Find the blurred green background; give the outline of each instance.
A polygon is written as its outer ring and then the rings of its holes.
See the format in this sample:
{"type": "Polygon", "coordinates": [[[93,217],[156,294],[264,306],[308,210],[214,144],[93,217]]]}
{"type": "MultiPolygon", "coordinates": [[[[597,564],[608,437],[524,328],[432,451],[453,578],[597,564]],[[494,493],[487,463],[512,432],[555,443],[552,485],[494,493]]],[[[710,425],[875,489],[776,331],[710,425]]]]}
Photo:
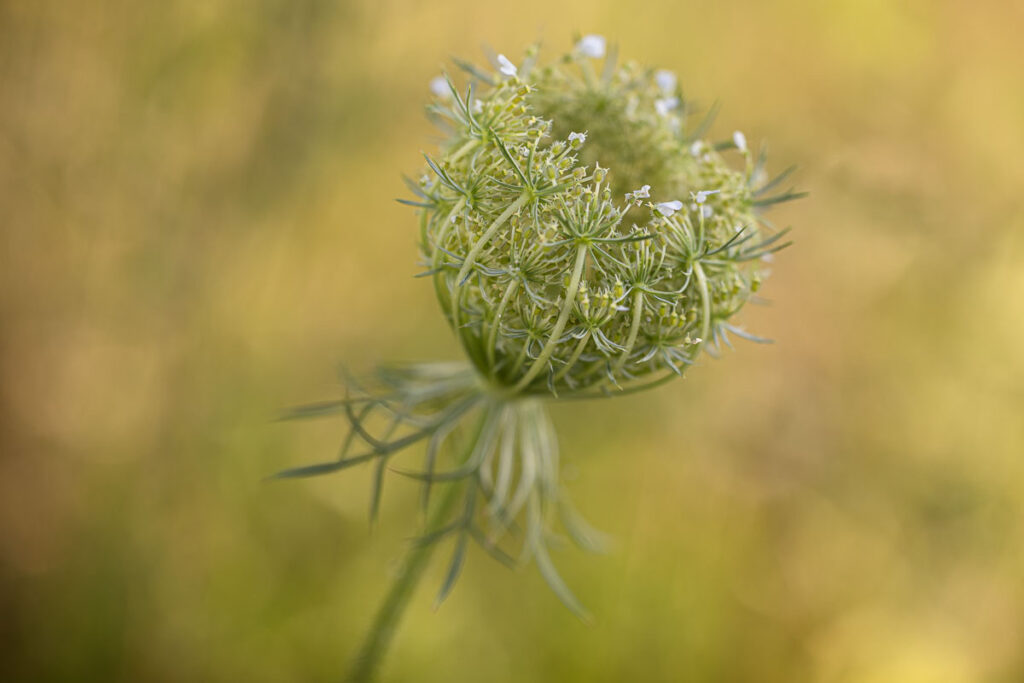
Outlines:
{"type": "Polygon", "coordinates": [[[415,486],[391,479],[377,530],[367,528],[368,470],[316,480],[267,484],[265,474],[331,456],[343,433],[341,422],[273,423],[281,407],[335,396],[334,364],[366,369],[378,361],[456,358],[457,349],[416,266],[414,214],[393,201],[436,138],[422,114],[428,83],[452,55],[480,60],[482,42],[512,56],[539,37],[552,55],[568,47],[575,31],[604,33],[630,58],[676,70],[690,96],[723,102],[717,137],[741,128],[754,145],[769,140],[773,170],[799,163],[798,185],[812,196],[772,212],[774,223],[795,225],[797,244],[779,255],[764,292],[775,304],[743,314],[747,328],[779,340],[773,347],[748,344],[649,395],[556,408],[570,490],[583,514],[616,539],[608,557],[562,552],[555,559],[596,620],[583,625],[557,602],[533,569],[510,573],[474,548],[457,590],[436,614],[430,606],[445,567],[439,556],[413,603],[383,673],[388,681],[1024,681],[1024,171],[1024,4],[869,0],[744,2],[330,2],[325,0],[7,1],[0,4],[0,582],[0,679],[7,681],[337,681],[383,595],[414,523],[415,486]]]}

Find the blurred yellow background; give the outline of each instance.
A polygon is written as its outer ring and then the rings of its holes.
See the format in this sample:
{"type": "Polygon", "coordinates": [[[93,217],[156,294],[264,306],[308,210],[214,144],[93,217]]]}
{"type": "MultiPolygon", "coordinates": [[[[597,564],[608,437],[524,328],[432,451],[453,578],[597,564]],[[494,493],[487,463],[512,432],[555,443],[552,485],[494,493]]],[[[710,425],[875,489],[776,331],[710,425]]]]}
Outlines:
{"type": "Polygon", "coordinates": [[[0,679],[7,681],[337,681],[351,657],[414,527],[416,488],[395,478],[386,485],[382,519],[372,534],[367,523],[368,469],[301,482],[265,483],[270,472],[331,457],[343,433],[341,422],[273,423],[279,408],[336,395],[334,364],[365,370],[378,361],[457,358],[457,349],[417,268],[414,212],[393,202],[436,139],[422,113],[429,82],[453,55],[481,61],[481,43],[513,56],[538,37],[559,54],[578,32],[604,33],[630,58],[675,70],[690,97],[723,103],[716,137],[743,129],[753,145],[769,141],[771,171],[800,164],[796,183],[812,195],[769,214],[777,225],[795,225],[796,245],[780,254],[763,292],[774,305],[743,313],[747,328],[778,340],[772,347],[747,344],[649,395],[555,408],[569,488],[581,512],[616,540],[608,557],[563,551],[555,559],[596,620],[583,625],[556,601],[532,568],[510,573],[474,548],[456,591],[436,614],[429,609],[446,564],[440,555],[412,604],[383,672],[388,681],[695,681],[948,682],[1024,680],[1024,171],[1024,4],[867,0],[744,2],[330,2],[323,0],[84,2],[8,1],[0,4],[0,582],[0,679]]]}

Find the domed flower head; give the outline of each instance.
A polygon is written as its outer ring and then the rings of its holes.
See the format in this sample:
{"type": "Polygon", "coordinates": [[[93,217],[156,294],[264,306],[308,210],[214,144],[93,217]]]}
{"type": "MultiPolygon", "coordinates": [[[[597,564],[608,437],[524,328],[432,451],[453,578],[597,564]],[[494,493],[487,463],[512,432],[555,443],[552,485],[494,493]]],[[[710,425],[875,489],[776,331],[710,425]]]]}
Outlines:
{"type": "Polygon", "coordinates": [[[530,48],[518,68],[502,54],[491,71],[467,66],[470,83],[462,90],[449,81],[450,96],[430,107],[448,135],[437,156],[431,156],[415,190],[421,196],[422,251],[432,273],[441,307],[476,370],[499,395],[593,396],[681,375],[705,349],[728,341],[729,332],[748,337],[732,320],[757,290],[763,278],[759,257],[784,246],[759,218],[758,207],[771,203],[756,186],[764,159],[753,161],[742,132],[723,144],[704,140],[709,121],[693,118],[693,105],[678,98],[674,73],[607,61],[598,72],[592,60],[605,54],[605,39],[591,35],[579,40],[572,51],[548,64],[539,63],[536,48],[530,48]],[[581,303],[583,297],[608,296],[615,306],[596,326],[581,303]]]}

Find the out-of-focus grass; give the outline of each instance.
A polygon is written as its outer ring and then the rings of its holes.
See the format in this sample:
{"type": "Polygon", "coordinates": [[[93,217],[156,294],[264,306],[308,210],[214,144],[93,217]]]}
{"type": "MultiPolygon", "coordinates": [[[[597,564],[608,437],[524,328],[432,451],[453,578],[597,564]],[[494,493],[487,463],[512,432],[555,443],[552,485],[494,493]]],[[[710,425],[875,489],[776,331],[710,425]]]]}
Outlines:
{"type": "Polygon", "coordinates": [[[338,676],[383,593],[413,516],[413,487],[390,482],[378,532],[367,531],[365,471],[304,483],[266,484],[263,475],[332,453],[341,424],[271,424],[279,407],[331,395],[333,364],[454,357],[456,350],[415,267],[413,216],[392,201],[432,135],[420,112],[428,81],[449,55],[476,56],[483,40],[510,54],[538,36],[560,49],[575,28],[605,33],[638,60],[676,68],[689,94],[725,103],[718,134],[741,128],[752,142],[769,139],[776,167],[796,161],[811,198],[774,212],[773,220],[799,228],[765,290],[775,305],[746,314],[747,326],[780,341],[771,347],[741,346],[722,362],[705,362],[685,380],[650,395],[556,409],[572,492],[580,508],[618,541],[605,559],[564,552],[557,561],[597,618],[592,627],[575,622],[530,571],[512,575],[477,553],[441,613],[430,612],[431,590],[418,593],[384,673],[389,680],[1007,681],[1024,679],[1024,505],[1024,355],[1024,209],[1020,197],[1024,145],[1024,57],[1017,34],[1024,12],[1012,3],[855,2],[439,3],[218,0],[168,3],[11,1],[0,7],[0,391],[0,624],[3,680],[321,680],[338,676]]]}

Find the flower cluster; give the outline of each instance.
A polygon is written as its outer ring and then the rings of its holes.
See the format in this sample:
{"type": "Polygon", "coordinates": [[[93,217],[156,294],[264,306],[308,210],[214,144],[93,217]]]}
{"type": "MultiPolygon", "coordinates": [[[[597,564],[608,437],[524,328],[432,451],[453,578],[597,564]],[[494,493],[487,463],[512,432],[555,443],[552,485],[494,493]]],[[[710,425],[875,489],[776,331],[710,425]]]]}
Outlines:
{"type": "Polygon", "coordinates": [[[713,143],[704,138],[710,121],[693,121],[693,106],[683,98],[674,73],[605,59],[605,38],[591,35],[580,40],[572,51],[552,63],[539,66],[535,47],[518,64],[499,54],[493,71],[463,64],[472,81],[464,92],[447,77],[431,86],[437,96],[429,111],[445,130],[447,140],[412,187],[420,207],[422,250],[445,314],[479,374],[502,395],[589,396],[665,380],[683,373],[702,351],[728,342],[729,333],[751,337],[730,321],[761,284],[760,258],[784,246],[759,217],[757,208],[780,199],[763,197],[763,158],[756,159],[738,130],[729,142],[713,143]]]}

